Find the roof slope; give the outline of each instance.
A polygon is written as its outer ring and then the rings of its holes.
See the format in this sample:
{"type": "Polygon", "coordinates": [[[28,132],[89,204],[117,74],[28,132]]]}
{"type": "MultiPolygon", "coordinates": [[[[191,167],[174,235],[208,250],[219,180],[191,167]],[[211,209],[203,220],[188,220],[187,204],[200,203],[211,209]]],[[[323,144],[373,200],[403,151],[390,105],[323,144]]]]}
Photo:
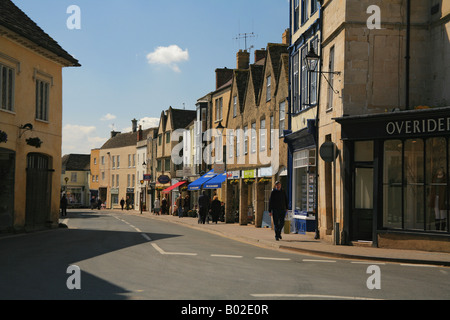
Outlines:
{"type": "Polygon", "coordinates": [[[88,154],[69,154],[62,157],[62,168],[68,171],[89,171],[90,169],[90,155],[88,154]]]}
{"type": "Polygon", "coordinates": [[[32,20],[10,0],[0,0],[0,25],[6,28],[20,36],[25,38],[39,46],[64,59],[68,62],[70,66],[80,66],[79,62],[66,51],[53,39],[46,33],[32,20]]]}
{"type": "MultiPolygon", "coordinates": [[[[102,149],[112,149],[131,146],[136,146],[137,144],[137,139],[138,131],[135,132],[119,133],[115,136],[109,139],[101,148],[102,149]]],[[[148,129],[142,130],[142,137],[146,139],[149,132],[150,133],[155,128],[152,128],[148,129]]]]}

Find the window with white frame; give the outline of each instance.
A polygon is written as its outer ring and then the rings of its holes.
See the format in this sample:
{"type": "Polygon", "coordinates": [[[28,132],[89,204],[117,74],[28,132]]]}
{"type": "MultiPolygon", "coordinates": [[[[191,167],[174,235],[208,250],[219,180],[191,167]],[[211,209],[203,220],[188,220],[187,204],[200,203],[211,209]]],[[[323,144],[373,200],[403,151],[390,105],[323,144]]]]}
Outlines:
{"type": "Polygon", "coordinates": [[[253,122],[251,125],[251,153],[256,153],[257,146],[256,145],[256,122],[253,122]]]}
{"type": "Polygon", "coordinates": [[[265,119],[261,119],[260,122],[260,151],[265,151],[266,149],[266,134],[265,119]]]}
{"type": "MultiPolygon", "coordinates": [[[[317,95],[318,87],[317,89],[318,77],[318,73],[316,72],[310,72],[309,78],[310,82],[309,91],[309,96],[310,102],[309,100],[310,105],[314,105],[317,104],[317,95]]],[[[318,53],[318,38],[316,37],[315,39],[310,42],[310,45],[314,51],[314,52],[318,53]]],[[[316,66],[316,71],[318,71],[316,66]]]]}
{"type": "Polygon", "coordinates": [[[242,154],[240,152],[241,144],[241,132],[242,132],[238,127],[236,130],[236,157],[238,157],[242,154]]]}
{"type": "Polygon", "coordinates": [[[216,121],[218,121],[222,120],[223,103],[223,99],[222,97],[215,100],[216,106],[216,121]]]}
{"type": "Polygon", "coordinates": [[[274,121],[274,116],[271,116],[270,119],[270,149],[272,149],[274,148],[275,138],[274,121]]]}
{"type": "Polygon", "coordinates": [[[14,69],[8,67],[0,64],[0,109],[10,111],[14,111],[14,99],[15,73],[14,69]]]}
{"type": "Polygon", "coordinates": [[[36,109],[35,116],[37,120],[49,121],[49,104],[50,84],[47,82],[43,81],[39,79],[36,79],[36,109]]]}
{"type": "Polygon", "coordinates": [[[294,113],[296,113],[300,111],[300,104],[299,87],[300,83],[299,82],[299,54],[297,51],[296,53],[293,57],[293,62],[292,60],[293,68],[293,85],[292,83],[293,89],[292,100],[294,113]]]}
{"type": "Polygon", "coordinates": [[[244,154],[247,154],[248,152],[248,126],[245,126],[244,129],[244,154]]]}
{"type": "Polygon", "coordinates": [[[270,101],[271,99],[271,77],[270,74],[267,78],[266,87],[266,101],[270,101]]]}
{"type": "Polygon", "coordinates": [[[307,68],[306,61],[306,56],[308,52],[308,45],[305,45],[301,50],[301,107],[299,107],[303,110],[309,106],[309,85],[308,80],[309,72],[307,68]]]}
{"type": "Polygon", "coordinates": [[[237,115],[237,96],[234,96],[233,99],[233,117],[236,117],[237,115]]]}
{"type": "MultiPolygon", "coordinates": [[[[329,82],[327,96],[328,96],[327,107],[327,111],[331,110],[333,107],[333,82],[334,78],[332,73],[330,73],[328,82],[329,82]]],[[[329,64],[328,68],[329,73],[334,71],[334,52],[335,50],[333,45],[330,49],[329,54],[329,64]]]]}
{"type": "Polygon", "coordinates": [[[279,131],[279,135],[280,137],[284,135],[285,125],[285,113],[286,103],[287,102],[283,101],[279,104],[279,122],[280,126],[279,131]]]}

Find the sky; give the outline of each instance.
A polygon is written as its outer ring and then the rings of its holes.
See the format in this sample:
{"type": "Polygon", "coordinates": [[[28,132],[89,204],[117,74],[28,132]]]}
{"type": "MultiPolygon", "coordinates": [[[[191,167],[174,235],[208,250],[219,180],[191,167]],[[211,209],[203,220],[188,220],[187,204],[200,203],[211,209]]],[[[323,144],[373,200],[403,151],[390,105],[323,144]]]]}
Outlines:
{"type": "Polygon", "coordinates": [[[131,132],[131,119],[137,119],[144,128],[158,126],[160,114],[169,107],[194,110],[197,100],[215,89],[215,68],[236,68],[236,53],[241,49],[246,49],[243,34],[251,34],[246,43],[250,48],[252,64],[254,50],[264,48],[270,43],[281,43],[283,31],[289,27],[289,0],[283,0],[68,0],[13,0],[13,2],[69,53],[80,61],[81,67],[63,68],[63,113],[62,154],[76,153],[89,154],[91,149],[100,147],[109,139],[111,130],[123,132],[131,132]]]}

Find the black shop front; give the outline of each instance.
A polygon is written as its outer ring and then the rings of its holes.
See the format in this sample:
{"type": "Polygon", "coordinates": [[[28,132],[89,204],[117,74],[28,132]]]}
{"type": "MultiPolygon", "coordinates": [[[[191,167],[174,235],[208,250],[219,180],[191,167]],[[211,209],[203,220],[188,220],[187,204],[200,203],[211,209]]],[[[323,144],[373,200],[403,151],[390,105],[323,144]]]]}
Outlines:
{"type": "Polygon", "coordinates": [[[344,231],[350,241],[371,241],[373,246],[450,252],[449,213],[450,186],[449,182],[450,160],[450,107],[442,108],[402,111],[372,115],[346,116],[334,119],[341,125],[341,137],[343,142],[342,154],[344,162],[343,176],[344,202],[344,231]]]}

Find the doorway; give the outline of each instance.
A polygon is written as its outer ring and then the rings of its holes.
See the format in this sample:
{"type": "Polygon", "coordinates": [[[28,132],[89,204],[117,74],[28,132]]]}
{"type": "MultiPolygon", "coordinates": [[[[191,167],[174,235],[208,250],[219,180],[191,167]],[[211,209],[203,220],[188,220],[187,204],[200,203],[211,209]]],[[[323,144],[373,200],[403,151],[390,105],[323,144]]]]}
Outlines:
{"type": "Polygon", "coordinates": [[[362,166],[360,165],[355,167],[354,174],[353,206],[352,215],[352,240],[355,241],[361,240],[366,241],[372,241],[373,211],[373,199],[374,171],[373,166],[362,166]]]}
{"type": "Polygon", "coordinates": [[[10,231],[13,226],[14,214],[14,194],[15,176],[14,178],[15,170],[15,153],[9,150],[0,148],[0,232],[5,231],[10,231]]]}
{"type": "Polygon", "coordinates": [[[45,227],[46,222],[50,220],[51,204],[50,206],[51,198],[51,180],[50,159],[48,156],[42,154],[30,153],[27,158],[27,175],[26,198],[26,229],[35,229],[45,227]]]}

